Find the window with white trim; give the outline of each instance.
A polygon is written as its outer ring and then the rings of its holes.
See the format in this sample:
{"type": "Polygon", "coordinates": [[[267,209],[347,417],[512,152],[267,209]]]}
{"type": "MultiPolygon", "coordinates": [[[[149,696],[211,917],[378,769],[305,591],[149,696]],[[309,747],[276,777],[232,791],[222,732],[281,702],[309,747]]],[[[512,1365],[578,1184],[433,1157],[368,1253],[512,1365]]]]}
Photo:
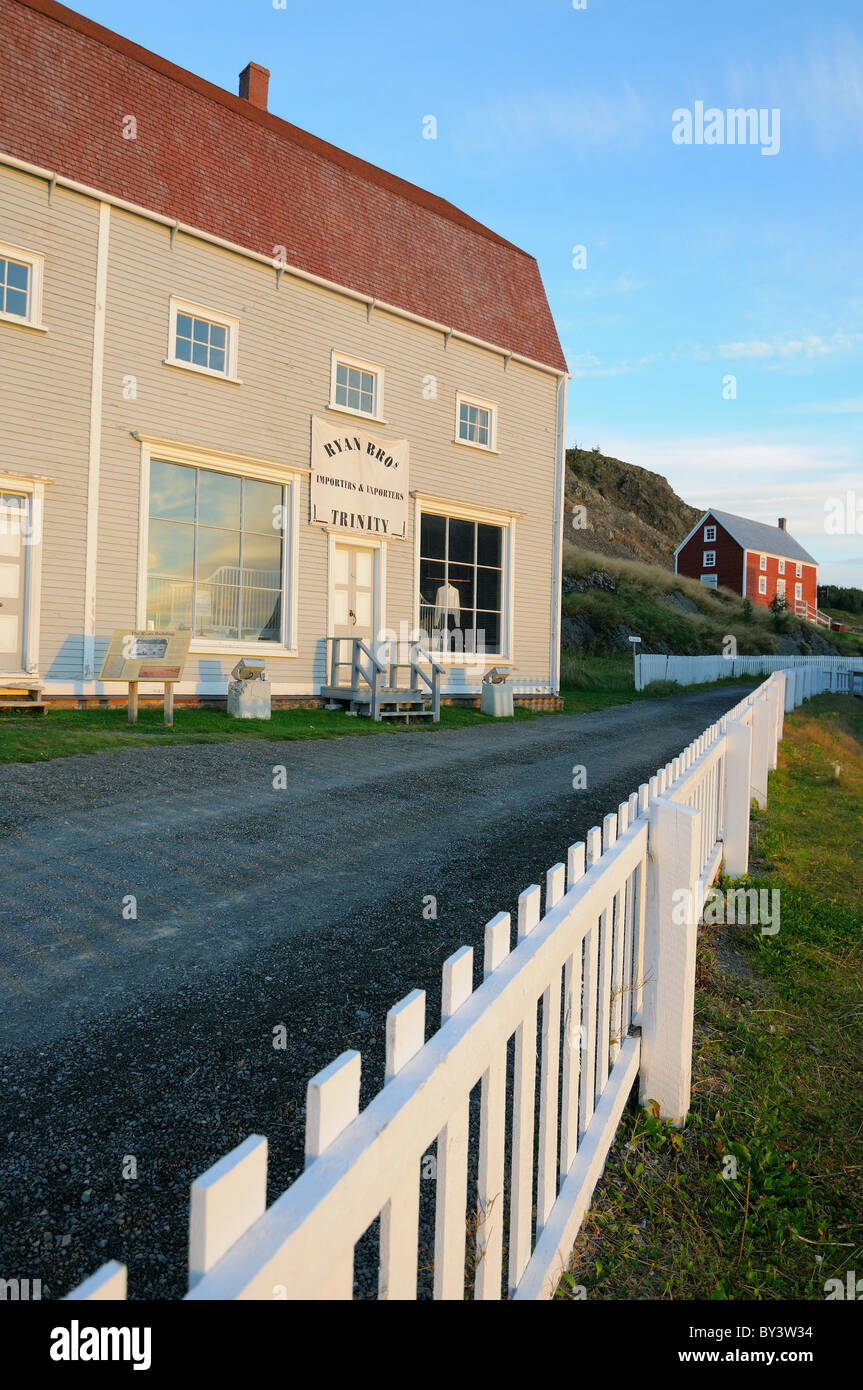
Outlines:
{"type": "Polygon", "coordinates": [[[716,552],[713,550],[705,550],[703,553],[703,567],[708,568],[715,567],[716,563],[716,552]]]}
{"type": "Polygon", "coordinates": [[[759,576],[758,585],[758,591],[760,595],[766,595],[766,583],[767,585],[766,576],[759,576]]]}
{"type": "Polygon", "coordinates": [[[801,562],[796,562],[796,578],[802,578],[803,570],[803,566],[801,562]]]}
{"type": "Polygon", "coordinates": [[[42,256],[19,248],[0,244],[0,319],[32,327],[41,327],[42,287],[44,260],[42,256]]]}
{"type": "Polygon", "coordinates": [[[147,627],[192,630],[194,638],[251,643],[281,643],[284,639],[284,529],[287,501],[286,488],[280,484],[155,458],[150,463],[146,617],[147,627]]]}
{"type": "Polygon", "coordinates": [[[715,542],[716,538],[716,525],[706,525],[704,528],[703,538],[705,542],[715,542]]]}
{"type": "Polygon", "coordinates": [[[172,297],[170,304],[169,341],[167,363],[229,380],[237,381],[238,320],[172,297]]]}
{"type": "Polygon", "coordinates": [[[780,578],[781,579],[777,579],[776,592],[777,596],[785,598],[786,592],[786,584],[785,580],[780,578]]]}
{"type": "Polygon", "coordinates": [[[700,579],[701,583],[709,587],[718,588],[718,576],[714,573],[712,574],[701,574],[700,579]]]}
{"type": "Polygon", "coordinates": [[[419,625],[433,650],[502,653],[504,638],[504,580],[505,528],[501,525],[480,522],[423,511],[420,522],[420,602],[419,625]]]}
{"type": "Polygon", "coordinates": [[[767,554],[761,554],[759,558],[759,567],[761,571],[766,571],[767,567],[767,554]]]}
{"type": "Polygon", "coordinates": [[[795,583],[795,600],[799,602],[802,600],[802,583],[797,582],[799,583],[795,583]]]}
{"type": "Polygon", "coordinates": [[[335,409],[376,419],[383,419],[383,369],[373,364],[333,352],[331,362],[331,383],[330,406],[335,409]]]}
{"type": "Polygon", "coordinates": [[[493,451],[496,449],[497,418],[497,406],[493,403],[459,393],[457,397],[456,416],[456,438],[458,442],[493,451]]]}
{"type": "Polygon", "coordinates": [[[784,559],[778,559],[778,572],[781,576],[785,574],[785,567],[786,563],[784,559]]]}

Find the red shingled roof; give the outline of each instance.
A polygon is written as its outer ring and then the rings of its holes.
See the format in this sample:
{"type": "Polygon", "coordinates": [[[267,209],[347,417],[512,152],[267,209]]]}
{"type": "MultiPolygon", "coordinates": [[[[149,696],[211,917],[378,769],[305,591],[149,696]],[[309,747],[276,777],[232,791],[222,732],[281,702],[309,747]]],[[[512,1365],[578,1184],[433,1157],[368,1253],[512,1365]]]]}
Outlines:
{"type": "Polygon", "coordinates": [[[51,0],[0,0],[2,23],[0,146],[4,152],[268,256],[284,245],[291,265],[563,371],[566,366],[535,259],[439,198],[321,140],[157,56],[51,0]],[[131,113],[137,118],[137,140],[122,139],[122,118],[131,113]]]}

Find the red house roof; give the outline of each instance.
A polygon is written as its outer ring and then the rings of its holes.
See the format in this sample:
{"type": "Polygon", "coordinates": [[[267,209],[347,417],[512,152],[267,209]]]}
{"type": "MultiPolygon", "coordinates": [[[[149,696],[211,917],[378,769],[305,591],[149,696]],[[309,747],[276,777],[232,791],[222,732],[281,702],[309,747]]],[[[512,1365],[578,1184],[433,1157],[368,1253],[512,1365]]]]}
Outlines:
{"type": "Polygon", "coordinates": [[[247,100],[213,85],[51,0],[0,0],[2,23],[0,147],[6,153],[271,258],[275,247],[286,246],[288,264],[564,372],[566,366],[535,259],[443,200],[297,128],[247,100]],[[137,121],[137,139],[122,139],[122,119],[132,113],[137,121]]]}

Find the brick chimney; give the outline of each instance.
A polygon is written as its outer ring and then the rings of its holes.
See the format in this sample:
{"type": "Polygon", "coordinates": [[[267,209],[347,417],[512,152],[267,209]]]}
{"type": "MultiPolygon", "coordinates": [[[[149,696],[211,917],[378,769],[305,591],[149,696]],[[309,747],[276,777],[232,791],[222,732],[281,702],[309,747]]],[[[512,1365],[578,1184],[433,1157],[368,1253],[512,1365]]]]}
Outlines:
{"type": "Polygon", "coordinates": [[[270,73],[268,69],[251,61],[239,75],[239,96],[258,108],[267,111],[268,84],[270,73]]]}
{"type": "Polygon", "coordinates": [[[778,520],[778,525],[779,529],[786,530],[787,528],[787,519],[781,516],[778,520]]]}

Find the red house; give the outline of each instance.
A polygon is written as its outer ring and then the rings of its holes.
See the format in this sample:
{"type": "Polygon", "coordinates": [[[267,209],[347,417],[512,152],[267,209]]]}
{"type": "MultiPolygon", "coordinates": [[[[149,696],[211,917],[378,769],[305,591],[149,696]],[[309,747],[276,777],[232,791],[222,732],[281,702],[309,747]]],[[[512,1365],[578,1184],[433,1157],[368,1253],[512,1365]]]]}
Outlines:
{"type": "Polygon", "coordinates": [[[706,511],[675,551],[675,571],[713,587],[722,586],[767,607],[777,594],[784,596],[790,609],[801,616],[814,619],[817,609],[817,561],[786,531],[786,518],[780,518],[776,527],[714,509],[706,511]]]}

